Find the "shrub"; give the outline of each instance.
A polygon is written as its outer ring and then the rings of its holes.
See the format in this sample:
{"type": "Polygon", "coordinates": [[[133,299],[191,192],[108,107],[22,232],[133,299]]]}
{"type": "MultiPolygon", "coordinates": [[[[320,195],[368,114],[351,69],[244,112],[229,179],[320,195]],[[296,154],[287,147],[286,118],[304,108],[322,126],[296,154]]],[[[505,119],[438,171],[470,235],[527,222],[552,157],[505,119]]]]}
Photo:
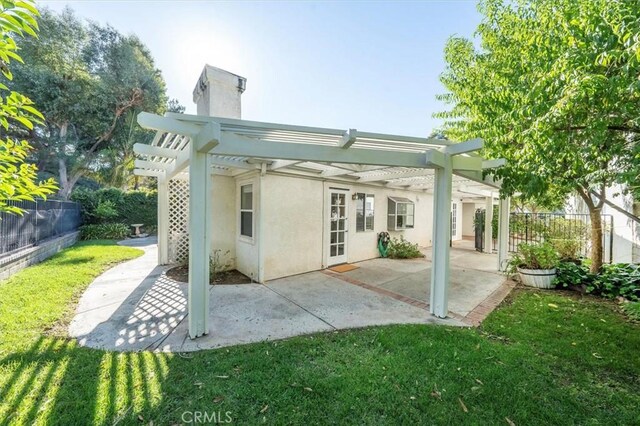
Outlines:
{"type": "Polygon", "coordinates": [[[143,223],[145,231],[149,232],[157,227],[157,191],[134,191],[124,192],[120,189],[112,188],[101,189],[94,191],[82,188],[73,192],[71,199],[80,203],[82,216],[84,224],[122,223],[126,224],[143,223]]]}
{"type": "Polygon", "coordinates": [[[510,270],[514,273],[516,268],[535,269],[551,269],[556,267],[559,262],[559,256],[551,244],[546,242],[539,244],[532,244],[522,243],[518,245],[518,252],[513,255],[509,262],[510,270]]]}
{"type": "Polygon", "coordinates": [[[106,223],[104,224],[94,224],[84,225],[80,227],[80,238],[83,240],[103,239],[116,240],[121,240],[127,237],[130,233],[128,224],[118,223],[106,223]]]}
{"type": "Polygon", "coordinates": [[[389,242],[388,251],[388,257],[398,259],[403,259],[425,257],[420,251],[417,244],[410,243],[409,241],[405,240],[403,236],[400,236],[400,238],[394,238],[389,242]]]}
{"type": "Polygon", "coordinates": [[[573,239],[551,239],[550,243],[554,248],[557,252],[559,256],[561,261],[574,261],[580,259],[581,255],[581,251],[582,245],[581,241],[573,239]]]}
{"type": "Polygon", "coordinates": [[[640,266],[633,264],[605,264],[599,274],[590,274],[588,266],[588,262],[577,264],[573,262],[562,262],[558,267],[558,274],[554,282],[558,286],[566,287],[577,286],[583,286],[586,292],[611,299],[622,297],[628,300],[635,301],[640,301],[640,266]]]}

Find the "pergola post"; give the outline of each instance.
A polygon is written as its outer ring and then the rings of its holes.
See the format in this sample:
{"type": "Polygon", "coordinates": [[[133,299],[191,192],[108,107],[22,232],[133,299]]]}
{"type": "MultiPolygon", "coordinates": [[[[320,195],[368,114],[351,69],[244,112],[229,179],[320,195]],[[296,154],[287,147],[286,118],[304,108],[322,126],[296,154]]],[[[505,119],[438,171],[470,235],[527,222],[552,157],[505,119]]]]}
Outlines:
{"type": "Polygon", "coordinates": [[[210,165],[209,154],[205,152],[200,152],[196,149],[196,145],[192,139],[189,149],[191,150],[189,176],[189,263],[188,306],[189,336],[193,339],[209,333],[208,319],[209,315],[209,264],[211,241],[212,204],[210,199],[211,181],[209,174],[210,165]]]}
{"type": "Polygon", "coordinates": [[[434,172],[435,181],[434,189],[433,228],[432,257],[430,304],[430,312],[437,317],[446,318],[448,312],[449,272],[451,226],[450,220],[452,192],[452,159],[450,154],[444,154],[443,163],[444,167],[435,167],[434,172]]]}
{"type": "Polygon", "coordinates": [[[166,178],[162,177],[158,178],[157,189],[157,220],[158,224],[157,228],[158,250],[158,265],[164,265],[168,264],[169,226],[169,205],[168,182],[166,178]]]}
{"type": "Polygon", "coordinates": [[[506,264],[508,256],[509,232],[510,208],[510,198],[508,197],[503,199],[501,198],[499,202],[499,216],[498,239],[498,270],[503,272],[506,268],[506,264]]]}
{"type": "Polygon", "coordinates": [[[483,251],[486,253],[492,253],[493,247],[493,234],[492,230],[493,214],[493,195],[485,197],[485,219],[484,240],[485,242],[483,251]]]}

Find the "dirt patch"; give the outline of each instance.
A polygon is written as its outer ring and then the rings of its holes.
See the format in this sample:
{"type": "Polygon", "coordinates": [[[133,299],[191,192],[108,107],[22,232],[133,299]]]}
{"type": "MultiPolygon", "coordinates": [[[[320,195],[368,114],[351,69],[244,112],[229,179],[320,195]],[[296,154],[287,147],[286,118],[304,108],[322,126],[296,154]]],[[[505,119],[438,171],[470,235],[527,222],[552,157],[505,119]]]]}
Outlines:
{"type": "MultiPolygon", "coordinates": [[[[244,284],[248,284],[252,282],[251,279],[238,271],[234,269],[234,270],[227,271],[216,274],[213,281],[210,282],[211,285],[221,285],[244,284]]],[[[166,273],[167,277],[178,282],[187,283],[188,281],[188,266],[182,265],[169,269],[166,273]]]]}

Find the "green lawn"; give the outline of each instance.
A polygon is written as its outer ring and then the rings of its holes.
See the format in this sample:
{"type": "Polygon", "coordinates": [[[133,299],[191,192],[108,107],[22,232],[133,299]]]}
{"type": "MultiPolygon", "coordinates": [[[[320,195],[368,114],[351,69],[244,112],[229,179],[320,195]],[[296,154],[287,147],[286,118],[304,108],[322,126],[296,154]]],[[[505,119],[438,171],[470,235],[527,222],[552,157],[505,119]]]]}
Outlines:
{"type": "Polygon", "coordinates": [[[394,424],[400,423],[457,424],[640,424],[640,326],[627,321],[610,302],[559,292],[516,291],[511,301],[492,314],[480,329],[462,329],[437,326],[391,326],[324,334],[192,354],[112,353],[81,348],[73,341],[51,336],[49,330],[59,318],[68,318],[71,301],[92,279],[112,263],[137,256],[139,251],[104,242],[79,244],[42,264],[25,270],[0,285],[0,424],[168,424],[188,423],[196,412],[226,419],[226,411],[235,423],[317,423],[394,424]]]}

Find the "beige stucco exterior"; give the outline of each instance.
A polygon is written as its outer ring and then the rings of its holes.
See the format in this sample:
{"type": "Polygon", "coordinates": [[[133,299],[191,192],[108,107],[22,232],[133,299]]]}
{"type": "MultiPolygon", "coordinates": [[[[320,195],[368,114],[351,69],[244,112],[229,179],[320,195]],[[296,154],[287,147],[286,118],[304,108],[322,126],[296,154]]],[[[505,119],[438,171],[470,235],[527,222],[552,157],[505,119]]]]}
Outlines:
{"type": "MultiPolygon", "coordinates": [[[[407,240],[422,247],[430,247],[432,240],[433,202],[432,195],[425,192],[409,191],[370,184],[362,184],[281,173],[267,173],[262,175],[257,171],[240,174],[236,177],[222,176],[213,176],[212,199],[213,223],[212,248],[219,251],[225,263],[257,281],[264,281],[326,268],[328,264],[328,208],[326,204],[327,197],[332,188],[347,190],[348,231],[347,238],[347,262],[357,262],[378,257],[377,237],[380,232],[386,231],[396,238],[402,236],[407,240]],[[389,196],[405,197],[415,203],[415,228],[402,231],[387,231],[387,200],[389,196]],[[351,199],[354,193],[374,194],[374,230],[356,231],[356,202],[351,199]],[[247,184],[253,184],[253,238],[240,235],[240,187],[247,184]]],[[[458,206],[458,224],[462,222],[462,203],[458,200],[453,200],[458,206]]],[[[462,230],[459,224],[454,240],[462,238],[462,230]]]]}

